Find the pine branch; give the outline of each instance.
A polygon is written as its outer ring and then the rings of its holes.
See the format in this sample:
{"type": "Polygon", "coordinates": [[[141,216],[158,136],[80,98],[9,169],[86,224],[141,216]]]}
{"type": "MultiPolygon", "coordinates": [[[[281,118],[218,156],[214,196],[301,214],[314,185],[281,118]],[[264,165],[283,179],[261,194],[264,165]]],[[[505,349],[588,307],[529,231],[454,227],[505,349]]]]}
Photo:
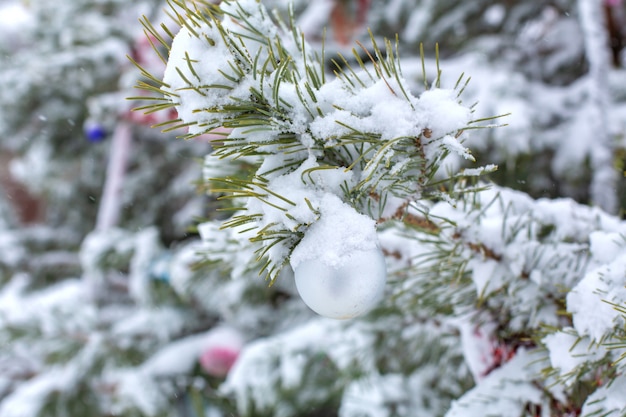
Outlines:
{"type": "MultiPolygon", "coordinates": [[[[212,190],[222,195],[220,201],[241,200],[242,205],[254,205],[253,211],[240,213],[224,226],[237,228],[247,223],[257,233],[250,241],[261,246],[257,253],[268,260],[265,265],[274,280],[309,225],[319,216],[322,196],[329,193],[336,195],[356,211],[378,220],[397,209],[393,205],[427,197],[448,198],[441,179],[434,180],[444,160],[455,151],[472,157],[460,142],[464,131],[490,119],[471,120],[471,111],[460,106],[459,97],[466,85],[460,77],[454,90],[439,90],[440,68],[434,89],[416,98],[401,73],[398,43],[386,40],[381,46],[370,32],[370,47],[357,43],[370,61],[366,63],[353,48],[355,65],[341,55],[334,61],[336,78],[330,81],[325,75],[324,50],[313,51],[293,22],[273,21],[261,3],[224,1],[219,7],[204,7],[196,2],[193,9],[185,1],[171,0],[169,14],[181,28],[170,48],[170,56],[164,80],[157,83],[147,76],[162,91],[165,102],[158,100],[138,108],[148,112],[177,107],[181,122],[160,124],[168,131],[183,127],[190,129],[183,137],[192,138],[222,127],[230,130],[230,134],[214,146],[214,157],[234,162],[241,158],[252,158],[258,161],[256,174],[237,178],[230,176],[211,178],[212,190]],[[460,115],[456,120],[441,122],[438,115],[423,117],[434,110],[430,102],[460,115]],[[381,105],[386,103],[398,113],[401,129],[381,105]],[[324,185],[325,181],[334,182],[342,178],[333,190],[324,185]],[[431,125],[424,118],[440,124],[431,125]]],[[[161,42],[154,25],[142,21],[148,33],[161,42]]],[[[469,176],[479,176],[485,170],[475,170],[469,176]]],[[[465,177],[461,174],[450,174],[454,178],[465,177]]]]}

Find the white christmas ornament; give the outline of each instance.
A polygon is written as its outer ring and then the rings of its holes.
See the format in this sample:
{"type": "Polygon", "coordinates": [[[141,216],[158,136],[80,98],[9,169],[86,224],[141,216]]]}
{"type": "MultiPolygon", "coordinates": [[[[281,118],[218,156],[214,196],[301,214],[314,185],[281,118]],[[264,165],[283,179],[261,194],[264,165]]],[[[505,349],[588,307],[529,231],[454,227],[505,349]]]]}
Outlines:
{"type": "Polygon", "coordinates": [[[329,265],[318,259],[311,259],[300,263],[294,270],[296,287],[305,304],[314,311],[323,316],[336,319],[346,319],[355,317],[363,314],[370,310],[381,298],[383,294],[386,280],[386,270],[385,259],[380,249],[376,248],[368,251],[358,251],[350,255],[340,265],[329,265]]]}
{"type": "Polygon", "coordinates": [[[327,193],[318,200],[320,218],[309,227],[300,243],[294,249],[289,260],[295,274],[295,282],[299,293],[305,303],[318,314],[331,318],[342,319],[356,317],[369,311],[382,297],[386,280],[386,270],[385,259],[379,245],[376,229],[376,222],[371,218],[358,212],[335,195],[327,193]]]}

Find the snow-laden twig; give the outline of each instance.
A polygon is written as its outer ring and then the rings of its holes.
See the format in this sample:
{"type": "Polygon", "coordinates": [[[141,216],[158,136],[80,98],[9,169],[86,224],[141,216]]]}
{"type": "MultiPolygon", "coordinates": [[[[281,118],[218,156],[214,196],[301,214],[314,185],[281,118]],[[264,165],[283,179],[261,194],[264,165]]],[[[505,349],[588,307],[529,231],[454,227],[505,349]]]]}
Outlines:
{"type": "Polygon", "coordinates": [[[617,184],[617,172],[613,167],[613,156],[611,140],[607,126],[608,122],[607,115],[610,100],[608,88],[608,67],[610,60],[608,49],[608,38],[603,20],[602,3],[596,0],[578,0],[578,6],[586,54],[589,65],[589,92],[590,106],[587,114],[591,129],[594,134],[590,155],[592,174],[590,189],[590,196],[593,203],[610,213],[617,213],[618,203],[616,196],[617,184]]]}

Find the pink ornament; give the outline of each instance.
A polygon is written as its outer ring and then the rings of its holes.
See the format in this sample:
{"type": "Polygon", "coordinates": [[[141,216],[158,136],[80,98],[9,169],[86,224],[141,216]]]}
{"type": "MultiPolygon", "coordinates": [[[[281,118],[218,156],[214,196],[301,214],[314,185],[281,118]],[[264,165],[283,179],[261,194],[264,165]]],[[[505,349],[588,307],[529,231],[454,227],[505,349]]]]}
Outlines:
{"type": "Polygon", "coordinates": [[[620,6],[622,4],[623,0],[604,0],[604,4],[607,6],[612,7],[620,6]]]}
{"type": "Polygon", "coordinates": [[[235,362],[240,352],[239,350],[232,349],[225,347],[214,347],[203,352],[199,360],[201,365],[205,372],[206,372],[210,375],[218,377],[225,377],[235,362]]]}
{"type": "Polygon", "coordinates": [[[235,329],[229,327],[221,326],[213,329],[208,335],[205,342],[205,347],[199,358],[200,365],[207,374],[217,377],[222,378],[226,376],[236,361],[240,353],[244,343],[242,335],[235,329]]]}

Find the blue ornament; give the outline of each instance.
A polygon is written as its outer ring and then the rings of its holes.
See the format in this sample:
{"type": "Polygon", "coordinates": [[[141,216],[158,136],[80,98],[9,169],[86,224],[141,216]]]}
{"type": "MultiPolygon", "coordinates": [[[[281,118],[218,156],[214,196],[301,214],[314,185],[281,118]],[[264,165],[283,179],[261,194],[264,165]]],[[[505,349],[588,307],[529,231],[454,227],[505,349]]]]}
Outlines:
{"type": "Polygon", "coordinates": [[[172,259],[172,255],[169,251],[165,251],[155,259],[154,258],[149,266],[149,275],[152,280],[166,283],[170,281],[170,267],[172,259]]]}
{"type": "Polygon", "coordinates": [[[84,128],[84,132],[87,139],[91,142],[97,143],[102,141],[106,138],[107,134],[106,129],[101,124],[95,123],[87,123],[84,128]]]}

